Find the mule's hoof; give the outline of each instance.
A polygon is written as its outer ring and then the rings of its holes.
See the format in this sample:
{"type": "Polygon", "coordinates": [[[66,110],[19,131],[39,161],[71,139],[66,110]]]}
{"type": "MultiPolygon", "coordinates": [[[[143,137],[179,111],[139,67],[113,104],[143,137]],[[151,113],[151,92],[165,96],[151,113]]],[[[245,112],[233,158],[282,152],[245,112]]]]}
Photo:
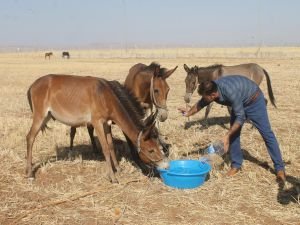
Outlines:
{"type": "Polygon", "coordinates": [[[30,179],[34,179],[34,172],[33,174],[32,169],[26,169],[26,178],[30,179]]]}
{"type": "Polygon", "coordinates": [[[199,129],[200,131],[208,129],[210,127],[207,125],[202,125],[199,129]]]}
{"type": "Polygon", "coordinates": [[[122,168],[118,166],[116,168],[116,173],[118,173],[119,174],[122,170],[122,168]]]}
{"type": "Polygon", "coordinates": [[[114,184],[114,183],[118,183],[118,181],[115,176],[114,174],[108,174],[107,177],[110,182],[114,184]]]}
{"type": "Polygon", "coordinates": [[[103,178],[111,183],[118,183],[118,181],[114,175],[110,176],[112,175],[108,174],[104,176],[105,177],[103,178]]]}
{"type": "Polygon", "coordinates": [[[111,179],[111,183],[114,184],[119,184],[118,180],[115,178],[116,179],[111,179]]]}
{"type": "Polygon", "coordinates": [[[29,183],[34,183],[32,182],[36,179],[33,177],[29,177],[27,178],[29,183]]]}
{"type": "Polygon", "coordinates": [[[72,161],[73,161],[73,156],[72,152],[74,152],[72,150],[68,150],[67,159],[67,160],[72,161]]]}
{"type": "Polygon", "coordinates": [[[111,183],[114,184],[119,184],[118,180],[116,179],[114,180],[112,180],[111,183]]]}

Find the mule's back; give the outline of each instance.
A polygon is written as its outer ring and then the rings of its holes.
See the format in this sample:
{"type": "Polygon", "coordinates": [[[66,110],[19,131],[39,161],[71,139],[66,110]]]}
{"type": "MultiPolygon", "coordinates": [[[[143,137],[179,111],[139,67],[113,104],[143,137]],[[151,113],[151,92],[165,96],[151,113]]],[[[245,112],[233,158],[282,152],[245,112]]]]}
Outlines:
{"type": "Polygon", "coordinates": [[[66,75],[46,75],[35,81],[31,86],[28,91],[30,97],[29,101],[32,106],[32,110],[34,114],[39,114],[43,115],[50,113],[52,117],[67,125],[74,126],[84,125],[91,122],[91,113],[96,110],[96,108],[105,103],[98,98],[102,95],[94,92],[104,92],[108,87],[105,80],[93,77],[85,77],[66,75]]]}
{"type": "Polygon", "coordinates": [[[141,72],[145,70],[147,67],[147,65],[140,63],[137,64],[131,67],[127,76],[125,80],[124,84],[126,88],[129,87],[133,87],[135,85],[135,81],[141,72]]]}
{"type": "Polygon", "coordinates": [[[264,76],[264,72],[262,68],[257,64],[253,63],[249,63],[247,64],[243,64],[231,66],[222,66],[221,71],[221,76],[234,75],[241,75],[246,77],[252,80],[257,84],[259,85],[262,81],[264,76]]]}

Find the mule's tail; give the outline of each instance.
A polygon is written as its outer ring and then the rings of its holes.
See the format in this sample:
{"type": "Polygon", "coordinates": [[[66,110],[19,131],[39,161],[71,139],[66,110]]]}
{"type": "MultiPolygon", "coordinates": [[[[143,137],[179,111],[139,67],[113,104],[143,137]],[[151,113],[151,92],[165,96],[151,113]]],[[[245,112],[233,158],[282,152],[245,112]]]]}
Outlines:
{"type": "Polygon", "coordinates": [[[263,69],[264,73],[266,77],[268,92],[270,100],[272,104],[276,109],[277,107],[275,103],[275,99],[272,88],[271,81],[269,75],[265,69],[263,69]]]}
{"type": "Polygon", "coordinates": [[[32,105],[31,94],[31,88],[29,88],[27,92],[27,97],[31,111],[32,113],[33,111],[32,105]]]}
{"type": "MultiPolygon", "coordinates": [[[[31,95],[31,88],[29,88],[27,92],[27,97],[31,111],[32,113],[33,111],[33,109],[31,95]]],[[[44,133],[46,130],[47,129],[52,129],[47,126],[47,121],[44,121],[44,122],[41,127],[42,132],[44,133]]]]}

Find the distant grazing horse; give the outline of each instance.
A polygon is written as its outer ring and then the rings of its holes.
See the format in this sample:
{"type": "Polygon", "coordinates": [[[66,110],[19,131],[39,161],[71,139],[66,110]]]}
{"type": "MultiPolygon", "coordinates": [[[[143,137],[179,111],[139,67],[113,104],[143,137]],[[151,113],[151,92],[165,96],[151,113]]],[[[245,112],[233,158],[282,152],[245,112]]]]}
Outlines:
{"type": "Polygon", "coordinates": [[[107,165],[108,177],[112,182],[118,182],[113,172],[111,160],[113,161],[114,166],[118,171],[119,167],[116,158],[112,140],[111,129],[107,122],[111,120],[118,125],[137,149],[140,158],[144,163],[161,167],[166,167],[167,161],[159,146],[158,139],[151,135],[152,131],[155,126],[155,122],[145,125],[142,121],[144,114],[139,102],[121,85],[116,81],[110,81],[94,77],[86,77],[66,75],[46,75],[36,80],[30,87],[27,93],[30,106],[33,113],[33,122],[30,130],[27,135],[27,162],[26,173],[29,178],[33,178],[32,161],[32,149],[35,138],[40,130],[44,131],[47,127],[46,124],[51,118],[73,127],[89,125],[93,126],[100,142],[107,165]]]}
{"type": "Polygon", "coordinates": [[[69,59],[70,57],[70,56],[69,52],[64,51],[63,53],[62,51],[62,58],[66,58],[69,59]]]}
{"type": "Polygon", "coordinates": [[[54,55],[53,54],[52,52],[49,52],[45,53],[45,58],[46,60],[47,56],[50,61],[50,57],[54,55]]]}
{"type": "Polygon", "coordinates": [[[164,68],[160,68],[159,64],[153,62],[148,66],[141,63],[135,65],[130,69],[125,81],[124,86],[132,92],[138,99],[142,104],[145,109],[151,109],[152,112],[153,105],[157,108],[158,112],[158,117],[161,122],[165,121],[167,119],[168,115],[167,103],[166,103],[169,90],[170,89],[166,81],[166,79],[178,68],[176,67],[170,70],[164,68]]]}
{"type": "MultiPolygon", "coordinates": [[[[261,67],[257,64],[253,63],[248,64],[242,64],[233,66],[215,65],[210,66],[206,67],[200,67],[196,66],[189,68],[185,63],[184,68],[187,73],[185,80],[186,86],[186,93],[184,97],[185,103],[189,103],[192,95],[195,90],[200,83],[204,81],[211,80],[215,80],[228,75],[242,75],[254,81],[258,86],[262,81],[265,75],[267,83],[269,97],[271,102],[274,107],[276,107],[275,100],[272,89],[270,78],[266,70],[261,67]]],[[[205,114],[205,120],[207,120],[208,115],[211,108],[212,104],[207,106],[205,114]]]]}

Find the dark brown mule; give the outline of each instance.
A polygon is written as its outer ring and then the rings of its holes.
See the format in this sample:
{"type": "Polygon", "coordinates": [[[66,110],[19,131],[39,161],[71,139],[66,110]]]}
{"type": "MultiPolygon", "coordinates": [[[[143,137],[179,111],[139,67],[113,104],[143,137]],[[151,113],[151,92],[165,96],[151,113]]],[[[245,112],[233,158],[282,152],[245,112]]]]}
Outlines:
{"type": "MultiPolygon", "coordinates": [[[[186,93],[184,97],[185,102],[188,103],[190,102],[192,94],[200,83],[207,80],[215,80],[221,77],[229,75],[242,75],[254,81],[259,86],[265,76],[266,77],[268,92],[270,100],[273,106],[276,107],[275,100],[272,89],[270,78],[266,70],[261,67],[257,64],[253,63],[243,64],[233,66],[215,65],[210,66],[206,67],[201,67],[195,66],[190,68],[184,63],[184,68],[187,73],[185,80],[186,88],[186,93]]],[[[207,119],[209,112],[211,108],[212,104],[207,106],[205,114],[205,119],[207,119]]]]}
{"type": "Polygon", "coordinates": [[[46,60],[47,56],[50,61],[50,57],[54,55],[53,54],[52,52],[49,52],[45,53],[45,58],[46,60]]]}
{"type": "Polygon", "coordinates": [[[170,70],[164,69],[166,68],[161,68],[159,64],[153,62],[148,66],[141,63],[135,65],[130,69],[125,81],[124,86],[134,94],[142,104],[143,107],[152,111],[153,105],[157,108],[159,121],[163,122],[167,119],[168,115],[167,102],[166,104],[168,93],[170,89],[166,81],[166,79],[178,68],[176,67],[170,70]]]}
{"type": "Polygon", "coordinates": [[[141,160],[147,164],[163,167],[168,163],[160,148],[157,138],[154,138],[150,135],[155,123],[146,127],[141,120],[143,116],[140,105],[130,93],[117,82],[109,82],[103,79],[92,77],[87,77],[64,75],[46,75],[36,80],[30,87],[28,91],[28,100],[33,113],[33,122],[30,130],[27,136],[27,162],[26,173],[29,178],[33,178],[32,161],[32,147],[36,136],[40,130],[44,130],[48,121],[52,118],[57,120],[67,125],[74,127],[89,125],[93,126],[99,139],[107,165],[108,176],[112,182],[117,182],[112,168],[111,159],[116,169],[119,168],[114,151],[110,126],[106,123],[110,120],[116,123],[137,148],[141,160]]]}

